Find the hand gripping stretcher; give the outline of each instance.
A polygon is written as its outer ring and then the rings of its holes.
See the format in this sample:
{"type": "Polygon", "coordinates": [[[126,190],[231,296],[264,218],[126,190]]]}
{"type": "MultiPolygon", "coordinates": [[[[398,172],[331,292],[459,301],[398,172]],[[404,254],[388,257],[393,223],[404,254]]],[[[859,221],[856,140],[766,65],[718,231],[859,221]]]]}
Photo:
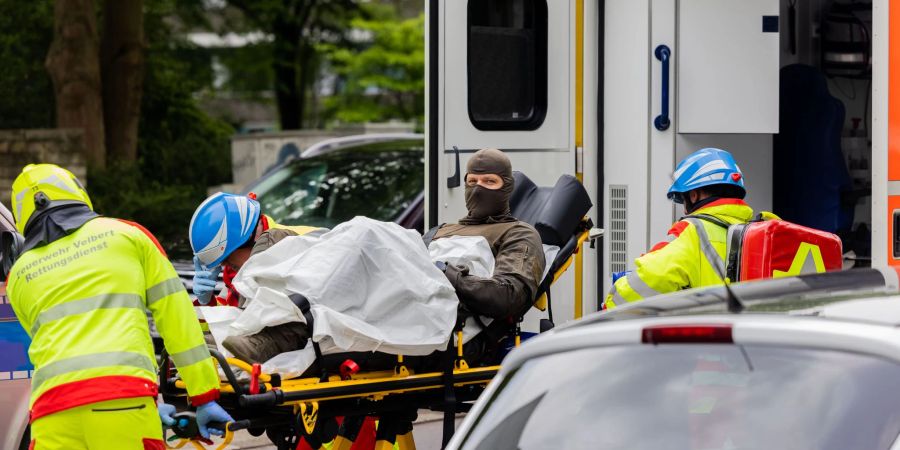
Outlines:
{"type": "MultiPolygon", "coordinates": [[[[445,444],[454,433],[455,413],[466,412],[500,368],[497,361],[482,361],[488,365],[470,367],[466,360],[462,343],[463,320],[459,320],[454,332],[458,334],[457,345],[452,338],[447,350],[430,355],[431,365],[412,364],[401,355],[396,355],[392,370],[367,371],[345,355],[321,355],[316,347],[321,372],[319,376],[283,379],[276,374],[261,373],[260,367],[210,351],[227,380],[221,383],[220,403],[236,420],[227,424],[224,442],[217,448],[226,449],[237,430],[245,429],[255,436],[265,434],[280,449],[296,449],[302,439],[312,449],[329,447],[334,450],[346,450],[373,447],[362,442],[367,439],[363,430],[378,418],[374,449],[415,449],[411,428],[420,408],[444,412],[443,440],[445,444]],[[250,375],[249,381],[239,380],[235,368],[250,375]],[[344,361],[337,365],[335,357],[344,361]],[[429,367],[418,371],[414,367],[429,367]]],[[[552,328],[550,287],[569,267],[584,243],[600,236],[586,214],[592,206],[588,194],[576,178],[565,175],[559,179],[554,187],[540,188],[521,173],[515,171],[516,186],[511,198],[511,208],[514,216],[535,226],[544,244],[559,246],[559,250],[538,290],[534,307],[548,311],[549,319],[542,320],[541,331],[552,328]]],[[[178,378],[168,357],[164,352],[160,368],[160,390],[167,402],[178,403],[186,397],[185,384],[178,378]]],[[[310,326],[314,326],[308,304],[301,295],[291,297],[304,313],[310,326]]],[[[519,319],[508,329],[514,345],[519,346],[522,336],[519,319]]],[[[183,439],[174,449],[190,445],[202,449],[200,442],[183,439]]]]}

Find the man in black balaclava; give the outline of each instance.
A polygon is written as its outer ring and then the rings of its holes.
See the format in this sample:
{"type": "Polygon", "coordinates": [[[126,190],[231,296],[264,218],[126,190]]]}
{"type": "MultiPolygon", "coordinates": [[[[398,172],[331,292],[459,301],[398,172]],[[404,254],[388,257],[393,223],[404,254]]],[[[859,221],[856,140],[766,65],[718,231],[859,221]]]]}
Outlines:
{"type": "Polygon", "coordinates": [[[469,311],[496,319],[499,324],[520,318],[532,305],[541,280],[545,264],[542,242],[536,230],[530,225],[511,216],[509,202],[514,186],[511,163],[508,157],[498,149],[482,149],[475,153],[467,164],[465,198],[468,214],[456,224],[443,225],[433,239],[439,239],[451,236],[482,236],[486,238],[495,257],[495,266],[492,278],[484,278],[469,274],[467,267],[450,265],[446,266],[445,274],[456,290],[460,300],[469,311]]]}

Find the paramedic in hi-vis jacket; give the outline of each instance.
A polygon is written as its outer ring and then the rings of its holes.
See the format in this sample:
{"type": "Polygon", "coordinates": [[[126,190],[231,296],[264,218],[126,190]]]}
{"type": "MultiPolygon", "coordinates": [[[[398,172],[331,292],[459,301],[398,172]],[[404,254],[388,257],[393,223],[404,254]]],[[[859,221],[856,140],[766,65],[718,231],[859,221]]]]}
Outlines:
{"type": "MultiPolygon", "coordinates": [[[[304,235],[311,236],[324,233],[328,229],[305,226],[287,226],[276,223],[273,219],[261,213],[261,206],[252,193],[248,196],[220,193],[211,196],[198,206],[190,222],[189,237],[194,254],[195,275],[193,279],[193,291],[200,305],[209,304],[213,296],[219,273],[222,272],[226,288],[222,296],[216,296],[211,305],[220,304],[245,308],[247,300],[238,293],[231,283],[236,274],[251,255],[266,250],[279,240],[290,235],[304,235]]],[[[238,358],[245,361],[262,363],[278,354],[304,347],[309,335],[305,326],[293,322],[263,329],[260,333],[249,336],[231,336],[223,342],[223,346],[238,358]]]]}
{"type": "Polygon", "coordinates": [[[146,313],[150,311],[166,348],[186,384],[190,402],[197,410],[197,420],[202,437],[222,432],[209,427],[211,422],[227,422],[233,419],[217,404],[219,380],[190,300],[178,276],[154,237],[138,224],[97,216],[84,188],[71,172],[51,164],[27,165],[13,183],[11,202],[17,229],[25,236],[24,252],[11,269],[6,293],[21,324],[32,338],[28,354],[35,368],[31,384],[30,416],[33,449],[85,449],[98,450],[163,449],[162,424],[173,425],[174,406],[163,404],[157,408],[157,366],[146,313]]]}
{"type": "Polygon", "coordinates": [[[287,226],[276,223],[273,219],[260,212],[261,207],[254,194],[238,195],[219,192],[211,196],[201,203],[195,211],[190,223],[189,238],[194,254],[195,273],[192,289],[200,305],[207,305],[213,297],[220,271],[226,286],[224,297],[216,296],[212,305],[220,304],[244,307],[240,302],[240,296],[230,283],[237,272],[250,256],[255,243],[268,230],[285,230],[294,235],[321,234],[328,230],[322,228],[303,226],[287,226]]]}
{"type": "Polygon", "coordinates": [[[753,216],[753,209],[742,200],[746,194],[742,172],[728,151],[712,148],[704,148],[693,153],[679,163],[673,176],[674,181],[668,192],[668,198],[684,206],[685,217],[674,224],[668,232],[667,241],[657,244],[647,253],[635,260],[635,269],[616,279],[603,304],[603,310],[656,295],[691,288],[723,284],[727,229],[724,225],[750,222],[753,216]]]}

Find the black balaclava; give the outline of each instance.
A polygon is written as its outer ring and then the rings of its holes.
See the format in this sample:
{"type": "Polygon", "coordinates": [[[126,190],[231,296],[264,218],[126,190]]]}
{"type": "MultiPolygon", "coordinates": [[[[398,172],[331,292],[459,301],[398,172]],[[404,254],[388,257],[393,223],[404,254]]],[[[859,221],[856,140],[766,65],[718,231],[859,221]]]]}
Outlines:
{"type": "Polygon", "coordinates": [[[503,185],[500,189],[492,190],[477,185],[473,186],[465,185],[465,199],[468,215],[458,222],[464,225],[507,222],[516,220],[510,215],[509,200],[514,188],[514,180],[512,176],[512,167],[509,158],[499,150],[490,148],[478,150],[467,162],[467,174],[497,174],[503,179],[503,185]]]}

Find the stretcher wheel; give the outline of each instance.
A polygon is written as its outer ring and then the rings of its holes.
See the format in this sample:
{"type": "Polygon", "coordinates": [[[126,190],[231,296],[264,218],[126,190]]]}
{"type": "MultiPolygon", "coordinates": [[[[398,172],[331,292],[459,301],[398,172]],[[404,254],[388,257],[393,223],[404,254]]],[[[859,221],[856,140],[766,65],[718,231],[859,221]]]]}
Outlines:
{"type": "Polygon", "coordinates": [[[257,437],[261,436],[266,432],[266,428],[248,428],[247,431],[251,436],[257,437]]]}
{"type": "MultiPolygon", "coordinates": [[[[301,437],[305,437],[305,433],[300,427],[289,427],[267,428],[264,430],[270,441],[280,450],[284,449],[291,450],[296,449],[301,437]]],[[[338,434],[339,426],[337,420],[333,418],[325,419],[320,418],[317,422],[313,435],[307,438],[307,443],[319,444],[333,441],[338,434]]],[[[319,447],[313,445],[314,449],[319,447]]]]}
{"type": "Polygon", "coordinates": [[[299,434],[289,427],[285,428],[267,428],[265,432],[269,440],[280,450],[292,450],[296,449],[299,439],[299,434]]]}

